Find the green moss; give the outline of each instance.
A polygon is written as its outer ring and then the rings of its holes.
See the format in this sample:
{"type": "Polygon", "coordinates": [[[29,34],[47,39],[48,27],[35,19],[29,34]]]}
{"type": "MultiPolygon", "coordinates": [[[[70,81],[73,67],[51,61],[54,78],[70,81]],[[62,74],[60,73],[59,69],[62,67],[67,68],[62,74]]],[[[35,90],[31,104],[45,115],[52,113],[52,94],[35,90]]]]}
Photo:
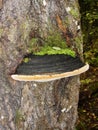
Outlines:
{"type": "Polygon", "coordinates": [[[38,47],[38,43],[37,45],[38,41],[38,38],[32,38],[30,41],[29,47],[28,50],[29,53],[35,52],[37,47],[38,47]]]}
{"type": "Polygon", "coordinates": [[[79,37],[79,36],[75,38],[75,40],[77,44],[81,44],[82,42],[82,37],[79,37]]]}
{"type": "Polygon", "coordinates": [[[58,32],[52,33],[54,32],[50,33],[50,34],[45,40],[45,45],[47,45],[51,47],[56,46],[62,48],[66,48],[67,47],[66,42],[67,41],[63,38],[62,37],[60,33],[58,32]]]}
{"type": "Polygon", "coordinates": [[[70,55],[74,57],[75,57],[75,52],[71,50],[71,49],[67,47],[66,40],[67,39],[64,39],[60,32],[58,30],[56,31],[49,31],[48,35],[49,34],[44,40],[43,38],[43,42],[41,46],[38,45],[39,40],[38,39],[34,39],[34,38],[31,40],[29,52],[31,52],[36,55],[44,55],[48,54],[46,55],[62,54],[70,55]]]}
{"type": "Polygon", "coordinates": [[[24,58],[23,61],[24,62],[26,63],[29,62],[30,59],[28,58],[24,58]]]}
{"type": "Polygon", "coordinates": [[[83,41],[83,38],[80,36],[77,36],[74,40],[78,51],[81,56],[82,45],[83,41]]]}
{"type": "Polygon", "coordinates": [[[21,127],[21,122],[25,121],[24,120],[24,118],[20,111],[21,110],[16,110],[15,119],[15,123],[18,129],[19,128],[21,127]]]}
{"type": "Polygon", "coordinates": [[[44,46],[46,47],[42,47],[40,51],[34,54],[37,55],[44,55],[48,54],[49,55],[62,54],[71,55],[69,56],[75,57],[75,52],[67,48],[63,49],[59,48],[60,47],[56,47],[44,46]]]}
{"type": "Polygon", "coordinates": [[[79,11],[73,8],[73,10],[71,7],[70,13],[73,17],[74,15],[74,18],[77,18],[75,19],[79,18],[79,11]]]}

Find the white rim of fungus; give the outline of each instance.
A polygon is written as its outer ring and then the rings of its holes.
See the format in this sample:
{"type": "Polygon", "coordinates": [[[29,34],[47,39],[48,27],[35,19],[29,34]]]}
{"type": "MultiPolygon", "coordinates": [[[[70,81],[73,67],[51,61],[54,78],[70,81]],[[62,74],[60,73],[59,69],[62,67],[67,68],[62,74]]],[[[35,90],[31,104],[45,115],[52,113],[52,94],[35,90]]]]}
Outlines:
{"type": "Polygon", "coordinates": [[[82,67],[79,69],[74,70],[69,72],[66,72],[58,74],[52,74],[54,73],[39,75],[22,75],[14,74],[10,76],[15,80],[22,81],[29,81],[44,82],[51,81],[59,79],[73,76],[78,75],[88,70],[89,68],[89,64],[86,64],[86,65],[82,67]]]}

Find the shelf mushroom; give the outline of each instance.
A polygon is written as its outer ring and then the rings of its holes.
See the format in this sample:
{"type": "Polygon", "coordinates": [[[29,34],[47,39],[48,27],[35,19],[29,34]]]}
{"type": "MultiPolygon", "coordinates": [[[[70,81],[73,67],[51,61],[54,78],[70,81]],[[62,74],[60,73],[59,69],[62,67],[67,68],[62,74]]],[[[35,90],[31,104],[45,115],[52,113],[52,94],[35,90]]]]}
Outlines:
{"type": "Polygon", "coordinates": [[[28,58],[29,59],[28,62],[22,62],[17,68],[15,73],[10,76],[15,80],[22,81],[30,81],[45,82],[50,81],[67,77],[69,77],[73,76],[78,75],[88,70],[89,69],[89,65],[84,63],[79,59],[81,58],[76,57],[72,57],[67,55],[61,54],[57,54],[59,55],[47,55],[41,56],[33,55],[29,55],[28,58]]]}

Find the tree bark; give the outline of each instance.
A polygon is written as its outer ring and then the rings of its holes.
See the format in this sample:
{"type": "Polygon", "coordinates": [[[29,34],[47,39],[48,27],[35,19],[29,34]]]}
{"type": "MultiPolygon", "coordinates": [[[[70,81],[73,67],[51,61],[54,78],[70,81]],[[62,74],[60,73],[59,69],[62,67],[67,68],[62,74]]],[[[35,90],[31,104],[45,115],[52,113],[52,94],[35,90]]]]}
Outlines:
{"type": "Polygon", "coordinates": [[[80,27],[79,22],[80,24],[80,18],[78,2],[77,0],[41,0],[1,0],[0,3],[0,130],[74,130],[75,124],[77,117],[77,111],[79,91],[79,77],[77,76],[72,77],[54,81],[44,83],[30,82],[21,82],[15,81],[11,78],[11,74],[14,73],[17,67],[22,60],[24,55],[29,52],[30,45],[30,41],[33,37],[39,39],[39,45],[42,43],[41,39],[43,39],[49,34],[49,30],[54,29],[51,31],[56,31],[57,29],[65,36],[66,40],[72,49],[73,48],[81,57],[82,53],[82,44],[80,27]],[[61,20],[61,26],[60,22],[61,20]]]}

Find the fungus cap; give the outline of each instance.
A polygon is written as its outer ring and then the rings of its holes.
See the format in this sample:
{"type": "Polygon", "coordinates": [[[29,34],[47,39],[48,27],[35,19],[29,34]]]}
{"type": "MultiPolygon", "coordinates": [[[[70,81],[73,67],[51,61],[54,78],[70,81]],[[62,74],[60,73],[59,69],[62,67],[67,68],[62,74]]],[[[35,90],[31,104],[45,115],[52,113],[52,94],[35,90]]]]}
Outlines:
{"type": "Polygon", "coordinates": [[[14,80],[23,81],[30,81],[45,82],[54,80],[64,78],[73,76],[78,75],[88,70],[89,69],[89,65],[84,63],[77,57],[73,57],[66,55],[49,55],[39,56],[31,55],[27,57],[30,59],[27,63],[22,62],[17,68],[16,73],[11,75],[11,76],[14,80]]]}

